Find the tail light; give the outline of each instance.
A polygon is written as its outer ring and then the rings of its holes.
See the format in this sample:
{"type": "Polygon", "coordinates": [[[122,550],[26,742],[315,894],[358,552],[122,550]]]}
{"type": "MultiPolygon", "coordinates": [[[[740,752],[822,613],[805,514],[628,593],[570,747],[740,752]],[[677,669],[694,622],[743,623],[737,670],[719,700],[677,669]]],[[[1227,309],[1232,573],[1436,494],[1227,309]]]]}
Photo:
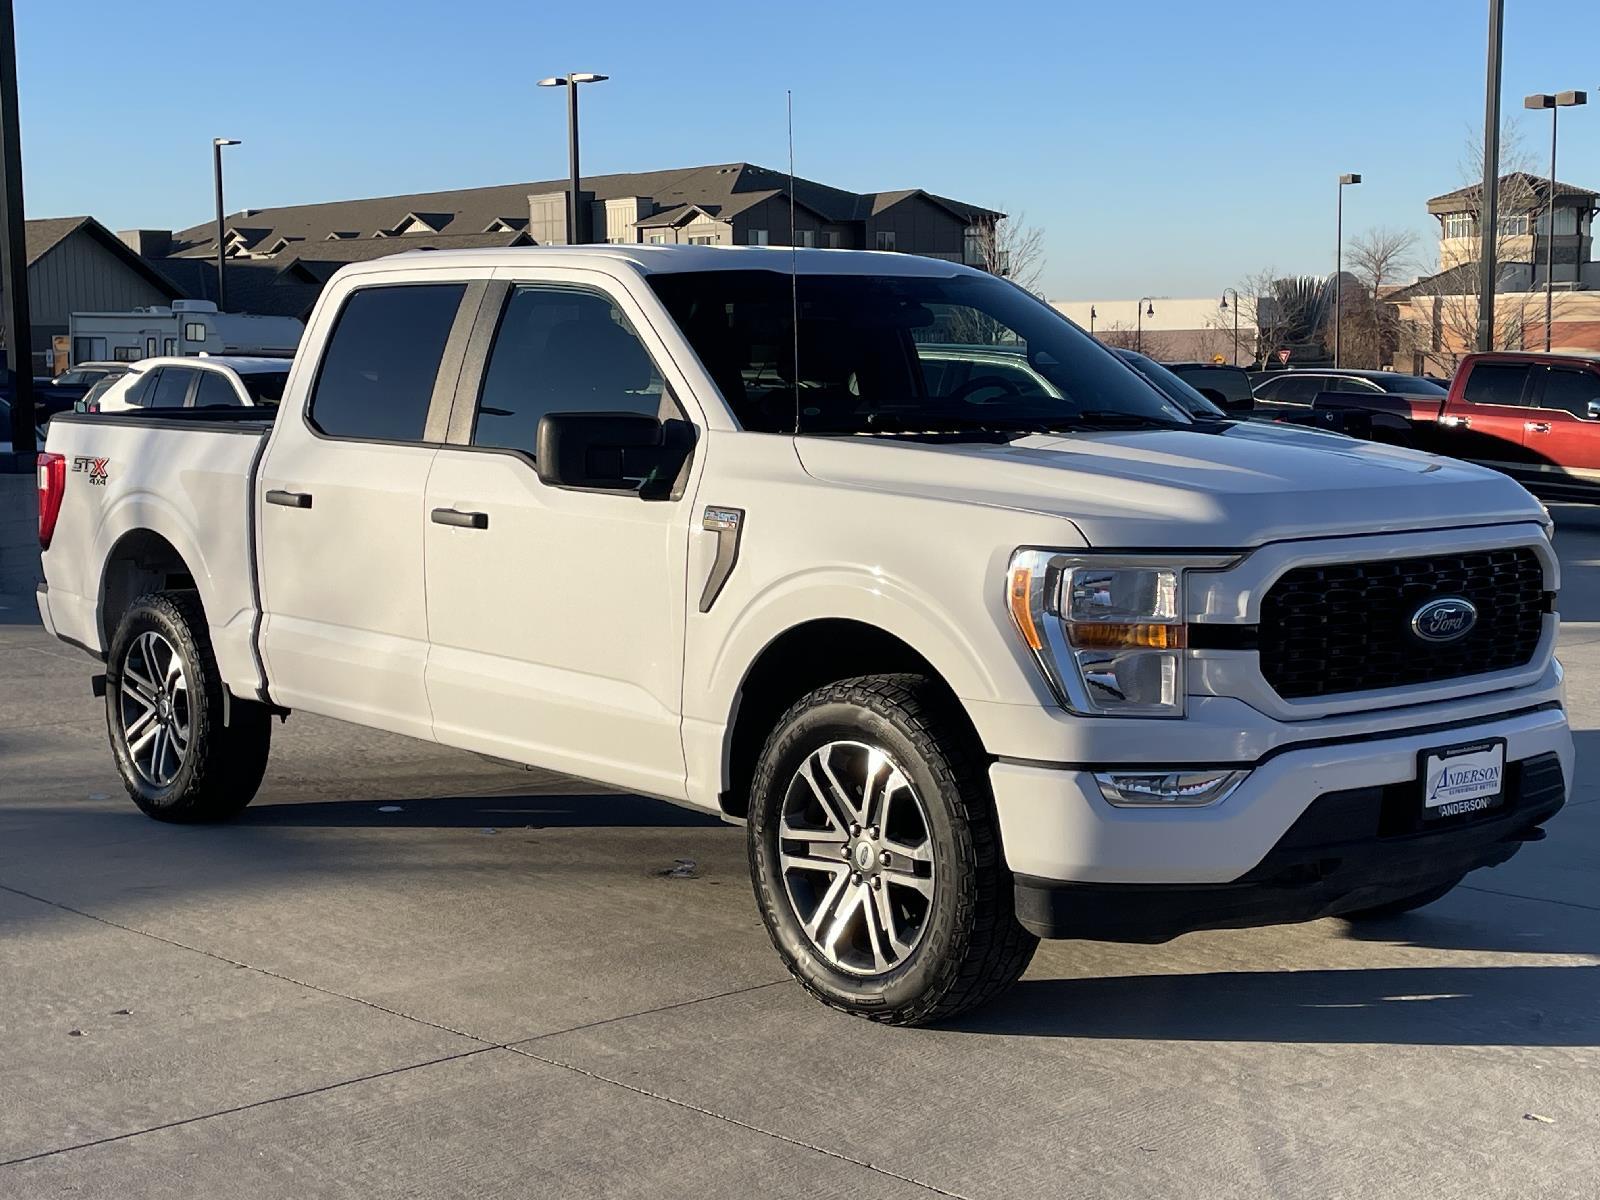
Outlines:
{"type": "Polygon", "coordinates": [[[66,459],[61,453],[41,452],[37,459],[38,510],[39,516],[39,541],[42,550],[49,550],[59,514],[65,489],[66,459]]]}

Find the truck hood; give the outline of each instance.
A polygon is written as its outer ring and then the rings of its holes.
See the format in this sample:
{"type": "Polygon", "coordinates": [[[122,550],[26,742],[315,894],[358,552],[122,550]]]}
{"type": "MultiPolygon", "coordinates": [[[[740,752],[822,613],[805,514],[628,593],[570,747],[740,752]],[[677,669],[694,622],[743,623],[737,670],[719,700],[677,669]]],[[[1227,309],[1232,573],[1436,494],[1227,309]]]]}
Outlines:
{"type": "Polygon", "coordinates": [[[861,437],[795,439],[800,461],[810,476],[840,485],[1059,516],[1073,522],[1091,547],[1237,548],[1287,539],[1543,519],[1540,506],[1518,483],[1498,473],[1451,459],[1312,430],[1243,421],[1229,426],[1029,436],[1008,444],[928,443],[861,437]]]}

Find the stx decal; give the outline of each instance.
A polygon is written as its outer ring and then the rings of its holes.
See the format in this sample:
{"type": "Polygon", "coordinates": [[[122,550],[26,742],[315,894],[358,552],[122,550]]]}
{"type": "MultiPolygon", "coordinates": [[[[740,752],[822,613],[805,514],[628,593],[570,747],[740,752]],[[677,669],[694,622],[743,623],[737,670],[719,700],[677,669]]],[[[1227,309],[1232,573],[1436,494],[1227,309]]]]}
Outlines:
{"type": "Polygon", "coordinates": [[[90,484],[104,486],[108,480],[108,458],[96,458],[88,456],[75,456],[72,460],[72,472],[77,473],[88,473],[90,484]]]}

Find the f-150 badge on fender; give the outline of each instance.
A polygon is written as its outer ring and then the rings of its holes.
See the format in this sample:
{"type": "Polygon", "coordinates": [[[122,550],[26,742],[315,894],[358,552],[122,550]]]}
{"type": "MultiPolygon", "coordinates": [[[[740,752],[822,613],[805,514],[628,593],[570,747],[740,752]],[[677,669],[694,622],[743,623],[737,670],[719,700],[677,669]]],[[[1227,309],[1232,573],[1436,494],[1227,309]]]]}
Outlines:
{"type": "Polygon", "coordinates": [[[71,469],[75,473],[88,473],[90,484],[104,486],[108,481],[108,458],[96,458],[88,456],[74,456],[71,469]]]}

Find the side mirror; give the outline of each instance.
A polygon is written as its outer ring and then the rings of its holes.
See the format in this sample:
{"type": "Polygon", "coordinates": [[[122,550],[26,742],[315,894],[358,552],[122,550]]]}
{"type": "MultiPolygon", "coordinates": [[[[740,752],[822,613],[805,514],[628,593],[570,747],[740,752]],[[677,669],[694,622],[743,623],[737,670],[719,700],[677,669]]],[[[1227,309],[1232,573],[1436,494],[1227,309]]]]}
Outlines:
{"type": "Polygon", "coordinates": [[[663,421],[642,414],[622,412],[554,412],[541,417],[536,436],[536,471],[542,483],[566,489],[637,494],[646,499],[669,499],[693,443],[693,427],[680,420],[663,421]]]}
{"type": "Polygon", "coordinates": [[[1586,411],[1588,419],[1595,420],[1600,420],[1600,400],[1592,400],[1587,403],[1586,411]]]}
{"type": "Polygon", "coordinates": [[[86,399],[80,398],[74,401],[74,412],[79,413],[84,413],[89,411],[86,399]]]}

